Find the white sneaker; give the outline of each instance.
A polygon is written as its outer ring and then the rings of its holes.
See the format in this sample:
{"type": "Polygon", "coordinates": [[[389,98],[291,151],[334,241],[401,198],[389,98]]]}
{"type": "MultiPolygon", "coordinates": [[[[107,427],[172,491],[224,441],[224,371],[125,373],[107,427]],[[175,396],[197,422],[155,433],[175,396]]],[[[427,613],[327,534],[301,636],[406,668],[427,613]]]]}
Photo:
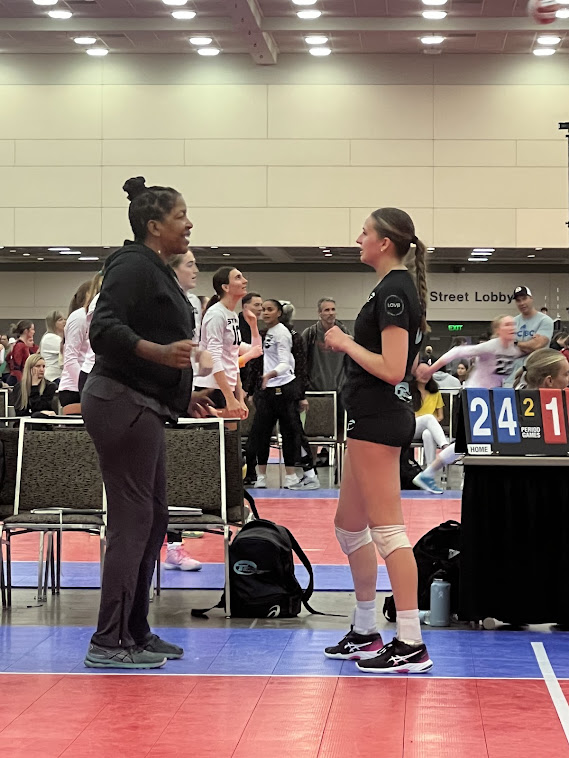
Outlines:
{"type": "Polygon", "coordinates": [[[262,475],[258,474],[257,479],[254,484],[253,487],[257,489],[266,489],[267,487],[266,475],[262,475]]]}
{"type": "Polygon", "coordinates": [[[300,480],[296,474],[290,475],[285,475],[284,486],[285,489],[292,489],[299,484],[300,480]]]}
{"type": "Polygon", "coordinates": [[[304,476],[297,484],[291,486],[290,489],[295,490],[315,490],[320,488],[320,484],[319,480],[317,476],[311,477],[304,476]]]}

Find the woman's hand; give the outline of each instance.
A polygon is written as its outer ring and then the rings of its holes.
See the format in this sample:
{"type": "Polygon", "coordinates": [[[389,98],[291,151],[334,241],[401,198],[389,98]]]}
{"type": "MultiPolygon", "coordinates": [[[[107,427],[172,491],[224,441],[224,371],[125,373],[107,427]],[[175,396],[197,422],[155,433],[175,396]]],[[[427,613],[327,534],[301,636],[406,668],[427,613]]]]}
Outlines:
{"type": "Polygon", "coordinates": [[[304,399],[299,401],[299,411],[300,413],[304,412],[308,412],[309,408],[309,403],[307,399],[306,398],[304,399]]]}
{"type": "Polygon", "coordinates": [[[249,413],[249,409],[244,399],[240,404],[241,406],[241,419],[245,421],[248,417],[249,413]]]}
{"type": "Polygon", "coordinates": [[[188,416],[198,418],[215,417],[219,416],[219,412],[213,406],[207,390],[192,393],[188,409],[188,416]]]}
{"type": "Polygon", "coordinates": [[[161,359],[159,362],[163,365],[178,369],[184,369],[191,367],[191,360],[192,350],[198,346],[190,340],[183,340],[166,345],[161,346],[161,359]]]}
{"type": "Polygon", "coordinates": [[[267,388],[268,382],[271,379],[276,377],[277,375],[276,371],[273,370],[264,375],[263,374],[262,381],[262,386],[261,384],[263,390],[267,388]]]}
{"type": "Polygon", "coordinates": [[[416,368],[415,373],[416,378],[419,383],[426,384],[430,380],[433,374],[431,367],[424,363],[419,363],[416,368]]]}
{"type": "Polygon", "coordinates": [[[351,343],[351,338],[346,334],[337,326],[332,326],[325,334],[325,346],[335,352],[346,352],[346,348],[351,343]]]}
{"type": "Polygon", "coordinates": [[[255,315],[248,309],[243,309],[242,313],[244,318],[250,327],[257,324],[257,319],[255,315]]]}
{"type": "Polygon", "coordinates": [[[213,368],[213,358],[210,352],[206,350],[201,351],[197,351],[195,357],[199,365],[199,369],[198,376],[206,376],[210,374],[213,368]]]}
{"type": "Polygon", "coordinates": [[[243,410],[241,402],[233,395],[228,398],[226,396],[226,407],[220,410],[220,416],[224,418],[243,418],[243,410]]]}

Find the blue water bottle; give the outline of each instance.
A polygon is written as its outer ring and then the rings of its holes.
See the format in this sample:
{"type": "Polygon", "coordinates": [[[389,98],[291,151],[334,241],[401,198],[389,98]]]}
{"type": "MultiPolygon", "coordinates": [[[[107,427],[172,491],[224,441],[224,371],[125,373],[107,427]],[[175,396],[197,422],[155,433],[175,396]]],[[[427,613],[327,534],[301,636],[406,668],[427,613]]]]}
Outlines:
{"type": "Polygon", "coordinates": [[[440,578],[435,578],[431,584],[430,593],[430,625],[437,627],[445,627],[450,625],[450,594],[451,586],[449,582],[440,578]]]}

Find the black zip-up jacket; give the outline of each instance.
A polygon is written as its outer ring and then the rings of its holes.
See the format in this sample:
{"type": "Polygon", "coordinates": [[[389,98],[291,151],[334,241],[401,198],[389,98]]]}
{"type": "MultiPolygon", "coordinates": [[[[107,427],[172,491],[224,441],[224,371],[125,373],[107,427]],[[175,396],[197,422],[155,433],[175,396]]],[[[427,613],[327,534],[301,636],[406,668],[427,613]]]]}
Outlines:
{"type": "Polygon", "coordinates": [[[102,288],[89,331],[91,345],[96,355],[94,374],[111,378],[143,394],[156,399],[172,410],[175,415],[186,414],[192,391],[192,368],[179,370],[142,359],[135,354],[136,345],[140,339],[164,345],[192,338],[194,327],[193,311],[171,268],[163,263],[155,252],[143,244],[126,242],[125,246],[113,253],[106,264],[102,288]]]}

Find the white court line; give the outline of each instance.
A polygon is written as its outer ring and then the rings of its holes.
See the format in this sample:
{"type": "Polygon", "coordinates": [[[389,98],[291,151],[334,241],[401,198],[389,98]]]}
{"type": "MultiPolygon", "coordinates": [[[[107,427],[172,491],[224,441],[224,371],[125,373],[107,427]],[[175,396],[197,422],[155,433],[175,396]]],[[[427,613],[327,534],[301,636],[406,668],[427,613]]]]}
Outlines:
{"type": "Polygon", "coordinates": [[[532,642],[531,644],[540,669],[547,687],[566,737],[569,743],[569,706],[552,667],[542,642],[532,642]]]}

